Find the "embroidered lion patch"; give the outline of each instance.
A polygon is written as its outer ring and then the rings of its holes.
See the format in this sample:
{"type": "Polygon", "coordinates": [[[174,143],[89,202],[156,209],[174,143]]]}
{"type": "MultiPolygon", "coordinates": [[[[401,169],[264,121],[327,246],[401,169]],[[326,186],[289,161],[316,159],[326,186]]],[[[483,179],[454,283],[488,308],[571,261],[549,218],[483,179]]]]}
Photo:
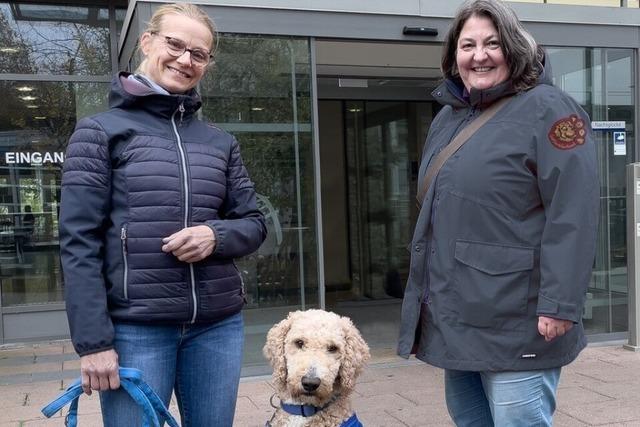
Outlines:
{"type": "Polygon", "coordinates": [[[565,117],[555,122],[551,128],[548,134],[549,139],[554,146],[560,149],[567,150],[575,147],[575,146],[584,144],[586,135],[585,125],[584,120],[573,114],[568,117],[565,117]]]}

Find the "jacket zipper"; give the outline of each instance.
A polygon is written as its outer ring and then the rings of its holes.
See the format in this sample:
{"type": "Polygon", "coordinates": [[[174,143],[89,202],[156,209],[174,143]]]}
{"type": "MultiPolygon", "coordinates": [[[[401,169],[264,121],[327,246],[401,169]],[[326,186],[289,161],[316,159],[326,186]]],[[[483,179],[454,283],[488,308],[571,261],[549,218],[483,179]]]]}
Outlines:
{"type": "MultiPolygon", "coordinates": [[[[431,235],[429,242],[426,248],[427,252],[426,254],[425,269],[426,285],[425,290],[419,300],[420,304],[424,303],[429,304],[431,303],[430,296],[430,290],[429,269],[431,262],[433,247],[433,232],[430,231],[431,235]]],[[[476,111],[476,107],[472,106],[464,119],[460,123],[450,140],[449,143],[455,138],[474,117],[476,111]]],[[[431,206],[432,212],[430,219],[431,224],[429,225],[429,229],[432,230],[432,226],[435,222],[439,200],[436,196],[437,194],[437,186],[434,189],[434,199],[431,206]]],[[[443,145],[438,152],[433,154],[430,158],[434,158],[440,151],[447,146],[443,145]]],[[[437,177],[433,184],[435,187],[437,184],[437,177]]]]}
{"type": "MultiPolygon", "coordinates": [[[[425,267],[425,271],[426,283],[425,290],[422,297],[420,302],[423,303],[430,304],[430,275],[429,270],[432,258],[434,244],[433,240],[433,226],[435,223],[439,202],[436,198],[436,192],[437,188],[434,188],[434,198],[432,206],[432,214],[430,219],[431,223],[430,227],[430,236],[426,250],[427,248],[425,267]]],[[[434,186],[436,183],[434,181],[434,186]]]]}
{"type": "Polygon", "coordinates": [[[126,242],[127,236],[127,230],[124,225],[121,229],[121,238],[122,252],[124,273],[123,276],[123,289],[124,299],[128,301],[128,261],[127,246],[126,242]]]}
{"type": "MultiPolygon", "coordinates": [[[[190,194],[187,171],[186,158],[183,145],[176,125],[175,118],[176,114],[180,111],[180,125],[182,120],[185,109],[182,102],[173,114],[171,118],[172,127],[176,138],[182,171],[184,195],[184,211],[183,226],[184,228],[188,227],[189,210],[190,202],[190,194]]],[[[197,312],[197,300],[195,278],[193,263],[189,263],[189,279],[191,287],[191,293],[193,304],[193,311],[190,323],[195,323],[197,312]]]]}
{"type": "Polygon", "coordinates": [[[232,263],[238,274],[241,281],[241,295],[243,299],[245,304],[247,304],[248,303],[246,297],[246,290],[244,280],[242,274],[236,264],[232,259],[232,263]]]}

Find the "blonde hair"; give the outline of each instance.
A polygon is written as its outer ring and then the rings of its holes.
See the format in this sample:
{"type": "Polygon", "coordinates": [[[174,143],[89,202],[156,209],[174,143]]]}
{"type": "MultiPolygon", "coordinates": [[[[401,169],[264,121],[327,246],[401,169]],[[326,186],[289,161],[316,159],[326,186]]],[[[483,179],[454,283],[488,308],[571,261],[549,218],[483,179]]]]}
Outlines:
{"type": "MultiPolygon", "coordinates": [[[[147,26],[143,33],[147,32],[152,34],[160,32],[165,16],[170,15],[181,15],[195,20],[205,25],[211,34],[212,40],[209,52],[213,55],[217,47],[218,38],[215,23],[204,10],[197,6],[190,3],[174,3],[172,4],[165,4],[161,6],[156,10],[147,24],[147,26]]],[[[142,73],[148,59],[144,58],[137,68],[136,73],[142,73]]]]}

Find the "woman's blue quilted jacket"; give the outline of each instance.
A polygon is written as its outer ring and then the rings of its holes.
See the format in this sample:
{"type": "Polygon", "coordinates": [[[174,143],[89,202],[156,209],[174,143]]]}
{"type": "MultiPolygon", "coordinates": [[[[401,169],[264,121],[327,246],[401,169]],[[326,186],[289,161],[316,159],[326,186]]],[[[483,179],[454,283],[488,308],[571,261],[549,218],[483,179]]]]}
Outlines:
{"type": "Polygon", "coordinates": [[[80,120],[68,144],[63,171],[60,216],[60,246],[65,285],[65,300],[73,344],[78,354],[83,355],[110,349],[113,345],[113,321],[161,324],[214,322],[239,312],[244,304],[244,290],[241,277],[232,259],[246,255],[258,249],[266,235],[264,220],[256,205],[254,187],[242,162],[237,141],[230,135],[197,119],[195,114],[202,104],[195,91],[184,95],[164,95],[156,93],[143,84],[122,73],[113,80],[109,111],[80,120]],[[212,228],[216,237],[216,246],[212,255],[197,263],[189,264],[161,251],[162,239],[185,227],[204,224],[212,228]]]}

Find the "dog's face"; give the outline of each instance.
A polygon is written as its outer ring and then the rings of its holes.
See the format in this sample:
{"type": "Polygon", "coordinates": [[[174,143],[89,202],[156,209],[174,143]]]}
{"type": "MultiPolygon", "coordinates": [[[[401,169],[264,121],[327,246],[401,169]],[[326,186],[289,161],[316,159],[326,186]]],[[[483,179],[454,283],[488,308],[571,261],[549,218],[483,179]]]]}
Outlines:
{"type": "Polygon", "coordinates": [[[265,356],[269,359],[274,370],[273,378],[282,398],[289,398],[298,403],[322,406],[331,400],[334,395],[351,391],[355,385],[355,380],[369,356],[369,349],[356,328],[348,318],[338,316],[334,313],[318,310],[292,312],[288,318],[274,326],[269,332],[264,350],[265,356]]]}
{"type": "Polygon", "coordinates": [[[292,397],[299,401],[316,404],[328,400],[332,395],[335,381],[338,377],[346,343],[345,335],[337,316],[323,316],[319,318],[307,316],[301,316],[293,323],[285,339],[285,349],[286,367],[288,375],[287,382],[287,388],[292,397]]]}

